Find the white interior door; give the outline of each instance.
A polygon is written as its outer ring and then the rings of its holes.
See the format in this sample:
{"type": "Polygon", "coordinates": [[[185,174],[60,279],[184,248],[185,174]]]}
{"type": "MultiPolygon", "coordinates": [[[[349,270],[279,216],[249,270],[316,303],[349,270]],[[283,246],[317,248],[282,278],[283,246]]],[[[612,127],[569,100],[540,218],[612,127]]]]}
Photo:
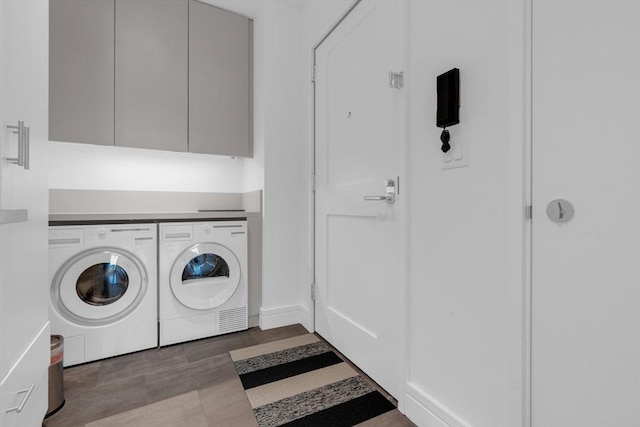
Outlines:
{"type": "MultiPolygon", "coordinates": [[[[532,311],[532,423],[534,427],[640,427],[640,2],[623,0],[565,1],[533,1],[533,136],[532,311]],[[574,218],[564,223],[551,222],[546,212],[548,204],[559,207],[555,199],[567,199],[575,209],[574,218]]],[[[571,214],[566,204],[560,214],[565,220],[571,214]]]]}
{"type": "Polygon", "coordinates": [[[404,98],[402,89],[390,87],[390,73],[403,71],[403,2],[363,0],[316,51],[316,330],[397,399],[401,395],[401,357],[404,276],[403,271],[403,232],[404,196],[397,179],[402,175],[404,150],[404,98]],[[392,180],[398,193],[393,204],[383,200],[365,201],[365,196],[386,196],[385,180],[392,180]]]}

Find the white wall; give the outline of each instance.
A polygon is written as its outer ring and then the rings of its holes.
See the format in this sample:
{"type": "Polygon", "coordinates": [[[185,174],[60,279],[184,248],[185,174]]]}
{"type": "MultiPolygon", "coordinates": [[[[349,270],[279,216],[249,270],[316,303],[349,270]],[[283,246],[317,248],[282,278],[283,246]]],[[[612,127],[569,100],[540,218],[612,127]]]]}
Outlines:
{"type": "Polygon", "coordinates": [[[452,426],[508,427],[509,364],[508,359],[509,286],[521,286],[507,280],[508,251],[507,214],[509,160],[509,144],[522,144],[508,139],[508,1],[409,1],[409,23],[410,63],[408,75],[409,105],[409,177],[410,205],[409,209],[410,293],[409,350],[407,414],[422,425],[442,426],[428,410],[452,426]],[[460,124],[450,128],[453,144],[465,133],[468,141],[468,167],[443,171],[439,137],[441,130],[435,127],[436,76],[453,67],[460,68],[461,93],[460,124]]]}
{"type": "Polygon", "coordinates": [[[304,54],[304,27],[302,7],[291,2],[272,2],[263,9],[264,37],[263,85],[266,104],[264,120],[265,126],[265,170],[263,252],[263,304],[261,324],[264,328],[299,322],[311,329],[311,318],[301,305],[301,291],[310,286],[311,280],[307,259],[309,247],[307,220],[310,214],[306,203],[309,193],[310,174],[306,160],[309,156],[306,130],[305,93],[308,74],[304,54]]]}

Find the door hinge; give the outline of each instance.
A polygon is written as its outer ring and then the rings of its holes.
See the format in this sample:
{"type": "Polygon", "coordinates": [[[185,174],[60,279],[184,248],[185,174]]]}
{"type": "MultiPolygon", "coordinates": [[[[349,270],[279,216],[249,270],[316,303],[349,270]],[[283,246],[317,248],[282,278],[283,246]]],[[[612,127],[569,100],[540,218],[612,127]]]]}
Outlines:
{"type": "Polygon", "coordinates": [[[395,72],[389,72],[389,87],[393,88],[398,89],[402,88],[404,85],[404,73],[402,72],[397,73],[395,72]]]}
{"type": "Polygon", "coordinates": [[[314,66],[312,66],[311,73],[311,80],[312,82],[316,82],[316,67],[314,66]]]}
{"type": "Polygon", "coordinates": [[[312,283],[310,288],[311,296],[311,300],[314,301],[315,301],[316,297],[316,284],[314,283],[312,283]]]}
{"type": "Polygon", "coordinates": [[[529,219],[528,220],[532,219],[532,205],[528,205],[526,206],[525,207],[525,219],[529,219]]]}
{"type": "Polygon", "coordinates": [[[312,175],[311,182],[312,191],[316,192],[316,175],[312,175]]]}

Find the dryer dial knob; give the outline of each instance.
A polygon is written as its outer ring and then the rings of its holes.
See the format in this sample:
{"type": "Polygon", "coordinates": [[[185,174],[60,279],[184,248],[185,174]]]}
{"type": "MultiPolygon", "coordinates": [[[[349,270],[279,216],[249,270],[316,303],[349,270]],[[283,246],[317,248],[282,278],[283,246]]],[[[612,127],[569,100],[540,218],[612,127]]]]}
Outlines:
{"type": "Polygon", "coordinates": [[[205,225],[203,228],[206,233],[210,233],[211,231],[211,227],[209,225],[205,225]]]}
{"type": "Polygon", "coordinates": [[[106,233],[106,229],[102,228],[101,227],[98,231],[99,238],[103,239],[104,237],[105,239],[106,233]]]}

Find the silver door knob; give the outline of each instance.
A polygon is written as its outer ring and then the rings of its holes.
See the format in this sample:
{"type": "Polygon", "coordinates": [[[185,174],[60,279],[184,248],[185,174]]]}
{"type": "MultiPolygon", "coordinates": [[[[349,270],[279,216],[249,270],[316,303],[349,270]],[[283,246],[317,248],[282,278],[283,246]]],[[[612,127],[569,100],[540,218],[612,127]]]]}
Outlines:
{"type": "Polygon", "coordinates": [[[393,204],[395,202],[396,190],[396,185],[394,179],[385,179],[386,194],[382,196],[364,196],[364,201],[385,201],[389,204],[393,204]]]}

